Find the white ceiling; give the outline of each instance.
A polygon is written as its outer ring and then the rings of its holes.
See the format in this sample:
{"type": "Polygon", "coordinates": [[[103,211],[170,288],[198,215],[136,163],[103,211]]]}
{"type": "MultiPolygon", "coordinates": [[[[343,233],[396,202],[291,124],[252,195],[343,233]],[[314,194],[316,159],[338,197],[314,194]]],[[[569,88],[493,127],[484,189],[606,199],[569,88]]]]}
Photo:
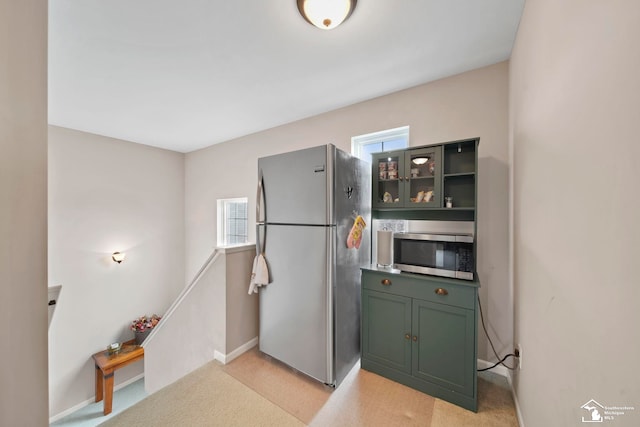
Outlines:
{"type": "Polygon", "coordinates": [[[299,15],[295,0],[247,1],[199,0],[56,0],[49,3],[49,124],[60,126],[182,152],[190,151],[476,68],[508,59],[525,0],[360,0],[351,17],[337,29],[326,31],[311,26],[299,15]]]}

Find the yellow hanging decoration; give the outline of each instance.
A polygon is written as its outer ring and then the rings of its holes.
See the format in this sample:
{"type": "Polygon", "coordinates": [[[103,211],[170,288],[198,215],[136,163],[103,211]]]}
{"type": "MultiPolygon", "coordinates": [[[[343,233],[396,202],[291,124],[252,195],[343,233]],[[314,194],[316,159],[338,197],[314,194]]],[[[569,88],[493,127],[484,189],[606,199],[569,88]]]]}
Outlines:
{"type": "Polygon", "coordinates": [[[347,239],[347,247],[352,248],[359,249],[362,239],[363,235],[363,231],[366,227],[366,223],[362,216],[358,215],[355,220],[347,239]]]}

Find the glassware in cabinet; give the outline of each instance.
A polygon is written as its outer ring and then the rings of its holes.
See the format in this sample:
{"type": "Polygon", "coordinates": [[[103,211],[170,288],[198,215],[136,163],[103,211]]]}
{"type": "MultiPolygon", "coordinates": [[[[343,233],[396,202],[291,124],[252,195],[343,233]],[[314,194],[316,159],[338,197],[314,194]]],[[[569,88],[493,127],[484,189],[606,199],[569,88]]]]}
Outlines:
{"type": "Polygon", "coordinates": [[[374,178],[373,187],[373,205],[377,207],[396,207],[402,204],[404,192],[403,180],[404,158],[404,151],[399,151],[395,152],[373,154],[373,161],[374,175],[378,178],[374,178]]]}
{"type": "Polygon", "coordinates": [[[405,182],[408,189],[408,194],[405,202],[405,206],[414,208],[419,207],[437,207],[441,206],[440,188],[441,178],[441,147],[438,146],[424,148],[407,150],[406,154],[407,172],[405,175],[405,182]]]}

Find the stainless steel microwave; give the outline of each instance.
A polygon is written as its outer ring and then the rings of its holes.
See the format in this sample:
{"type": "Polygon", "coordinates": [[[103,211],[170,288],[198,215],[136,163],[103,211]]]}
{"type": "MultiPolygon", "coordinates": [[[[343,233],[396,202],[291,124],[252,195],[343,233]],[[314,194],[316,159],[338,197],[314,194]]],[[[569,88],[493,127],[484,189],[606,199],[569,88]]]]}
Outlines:
{"type": "Polygon", "coordinates": [[[393,237],[394,245],[393,257],[394,261],[394,268],[408,272],[432,275],[468,280],[473,280],[475,268],[474,249],[474,239],[472,234],[419,233],[418,233],[394,233],[393,237]]]}

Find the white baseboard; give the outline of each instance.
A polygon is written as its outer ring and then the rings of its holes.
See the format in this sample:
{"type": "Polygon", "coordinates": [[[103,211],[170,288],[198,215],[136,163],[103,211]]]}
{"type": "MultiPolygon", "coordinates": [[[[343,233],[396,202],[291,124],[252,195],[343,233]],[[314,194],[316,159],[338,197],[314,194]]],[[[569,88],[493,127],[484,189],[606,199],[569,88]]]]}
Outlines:
{"type": "MultiPolygon", "coordinates": [[[[506,367],[502,365],[499,365],[494,368],[491,371],[502,376],[507,377],[508,380],[509,378],[509,371],[506,367]]],[[[491,363],[481,359],[477,359],[477,369],[484,369],[489,367],[495,364],[495,362],[491,363]]]]}
{"type": "Polygon", "coordinates": [[[218,361],[223,364],[227,364],[244,353],[257,345],[258,341],[258,337],[254,337],[254,338],[250,340],[246,343],[240,346],[228,354],[226,355],[221,353],[216,350],[214,353],[214,359],[218,361]]]}
{"type": "MultiPolygon", "coordinates": [[[[82,402],[55,415],[49,418],[49,422],[50,424],[63,418],[68,415],[77,411],[88,405],[95,403],[95,394],[93,397],[82,402]]],[[[123,388],[135,382],[144,377],[144,373],[142,373],[114,386],[114,392],[123,388]]]]}
{"type": "Polygon", "coordinates": [[[511,372],[509,372],[507,378],[512,393],[512,397],[515,405],[517,419],[519,424],[519,427],[524,427],[524,422],[517,395],[516,396],[515,390],[513,386],[512,376],[511,372]]]}

